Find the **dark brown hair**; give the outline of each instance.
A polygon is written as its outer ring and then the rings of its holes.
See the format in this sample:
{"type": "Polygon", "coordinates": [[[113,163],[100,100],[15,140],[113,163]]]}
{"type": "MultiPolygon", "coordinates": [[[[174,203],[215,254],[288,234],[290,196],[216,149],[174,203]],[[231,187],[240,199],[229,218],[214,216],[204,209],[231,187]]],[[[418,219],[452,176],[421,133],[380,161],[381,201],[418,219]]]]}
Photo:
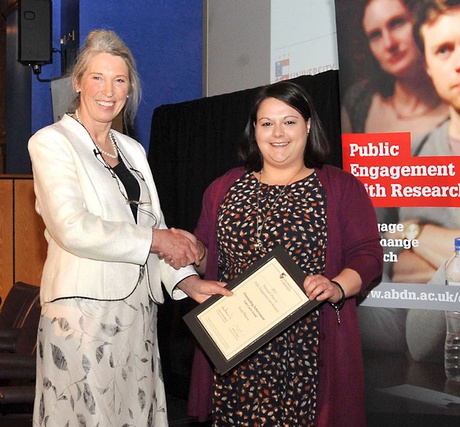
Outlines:
{"type": "Polygon", "coordinates": [[[295,109],[300,113],[305,121],[311,120],[310,131],[307,138],[307,142],[304,153],[304,163],[308,168],[320,167],[325,163],[328,157],[330,150],[329,142],[325,131],[316,111],[310,96],[301,86],[288,80],[285,80],[263,87],[257,95],[244,131],[238,150],[238,155],[241,162],[248,171],[260,171],[263,166],[263,159],[255,137],[255,128],[254,124],[257,120],[257,114],[261,104],[266,98],[274,98],[283,102],[295,109]]]}

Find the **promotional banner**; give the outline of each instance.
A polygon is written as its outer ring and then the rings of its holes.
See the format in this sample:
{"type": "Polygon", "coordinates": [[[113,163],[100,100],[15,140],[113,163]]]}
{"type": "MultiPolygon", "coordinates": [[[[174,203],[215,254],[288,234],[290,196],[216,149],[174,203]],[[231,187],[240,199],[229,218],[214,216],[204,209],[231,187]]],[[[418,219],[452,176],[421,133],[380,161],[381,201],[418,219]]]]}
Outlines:
{"type": "MultiPolygon", "coordinates": [[[[447,415],[460,415],[460,382],[449,380],[444,372],[444,347],[446,336],[445,311],[460,310],[460,286],[446,286],[444,267],[447,259],[453,255],[455,237],[460,236],[460,156],[460,140],[451,137],[452,102],[460,102],[460,92],[449,80],[447,60],[439,67],[440,52],[446,57],[451,46],[448,32],[437,32],[436,22],[427,30],[425,44],[427,59],[414,36],[415,10],[420,2],[409,0],[336,0],[336,8],[342,123],[343,167],[363,182],[376,209],[385,263],[382,281],[364,292],[358,309],[366,368],[367,408],[372,412],[428,413],[447,415]],[[427,48],[426,43],[436,44],[437,48],[427,48]]],[[[455,18],[459,21],[453,27],[460,28],[460,11],[455,18]]],[[[440,29],[450,28],[441,22],[440,29]]]]}

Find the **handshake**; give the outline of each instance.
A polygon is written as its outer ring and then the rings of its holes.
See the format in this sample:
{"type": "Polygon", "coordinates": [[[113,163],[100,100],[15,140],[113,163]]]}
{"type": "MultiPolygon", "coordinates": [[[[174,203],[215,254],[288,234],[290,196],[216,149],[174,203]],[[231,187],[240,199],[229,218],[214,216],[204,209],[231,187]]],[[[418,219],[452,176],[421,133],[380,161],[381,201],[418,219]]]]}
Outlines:
{"type": "Polygon", "coordinates": [[[171,266],[176,269],[192,264],[198,267],[206,259],[206,248],[201,242],[197,240],[193,234],[181,229],[172,228],[170,229],[152,229],[152,240],[150,252],[156,254],[171,266]]]}

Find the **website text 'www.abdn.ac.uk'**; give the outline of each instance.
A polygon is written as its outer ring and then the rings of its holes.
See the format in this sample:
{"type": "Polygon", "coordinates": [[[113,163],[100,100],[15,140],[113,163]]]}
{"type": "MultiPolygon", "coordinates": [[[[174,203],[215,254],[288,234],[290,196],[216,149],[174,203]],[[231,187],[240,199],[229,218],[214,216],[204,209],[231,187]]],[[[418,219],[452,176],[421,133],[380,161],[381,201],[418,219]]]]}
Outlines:
{"type": "Polygon", "coordinates": [[[362,305],[373,306],[411,308],[423,308],[460,311],[460,287],[454,286],[427,285],[417,284],[383,283],[375,288],[360,292],[363,299],[362,305]]]}

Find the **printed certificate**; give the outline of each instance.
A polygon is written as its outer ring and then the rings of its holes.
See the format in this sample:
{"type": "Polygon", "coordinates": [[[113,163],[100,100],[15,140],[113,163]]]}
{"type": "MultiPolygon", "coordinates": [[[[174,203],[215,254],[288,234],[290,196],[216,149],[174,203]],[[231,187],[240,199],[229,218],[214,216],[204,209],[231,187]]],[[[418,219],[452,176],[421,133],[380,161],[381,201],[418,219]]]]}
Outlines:
{"type": "Polygon", "coordinates": [[[238,278],[230,282],[227,286],[234,293],[231,297],[213,296],[184,316],[184,320],[219,372],[225,373],[261,347],[319,304],[316,300],[310,302],[303,289],[304,273],[283,248],[278,246],[263,258],[254,264],[238,278]]]}

